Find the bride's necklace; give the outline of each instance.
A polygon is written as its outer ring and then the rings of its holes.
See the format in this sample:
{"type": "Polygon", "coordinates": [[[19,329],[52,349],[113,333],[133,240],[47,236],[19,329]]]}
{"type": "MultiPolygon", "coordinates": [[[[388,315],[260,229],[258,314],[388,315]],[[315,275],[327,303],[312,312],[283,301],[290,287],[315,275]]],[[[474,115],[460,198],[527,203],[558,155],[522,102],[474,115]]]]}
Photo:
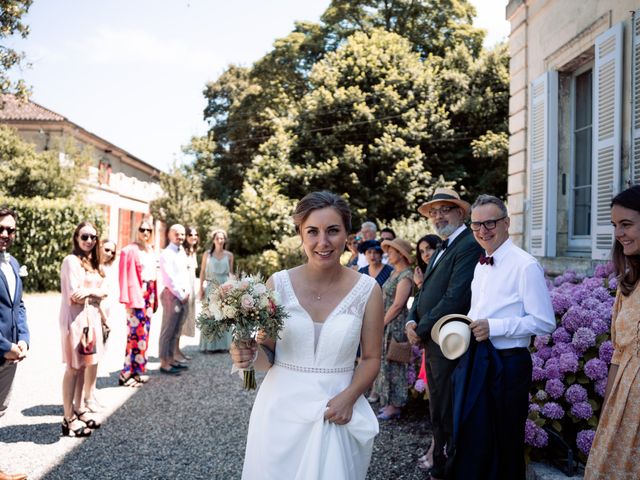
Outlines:
{"type": "MultiPolygon", "coordinates": [[[[329,282],[328,286],[322,291],[319,292],[315,289],[311,289],[311,293],[314,300],[317,301],[321,301],[323,296],[324,296],[329,293],[332,288],[336,282],[336,278],[332,278],[329,282]]],[[[339,278],[339,273],[338,276],[339,278]]]]}

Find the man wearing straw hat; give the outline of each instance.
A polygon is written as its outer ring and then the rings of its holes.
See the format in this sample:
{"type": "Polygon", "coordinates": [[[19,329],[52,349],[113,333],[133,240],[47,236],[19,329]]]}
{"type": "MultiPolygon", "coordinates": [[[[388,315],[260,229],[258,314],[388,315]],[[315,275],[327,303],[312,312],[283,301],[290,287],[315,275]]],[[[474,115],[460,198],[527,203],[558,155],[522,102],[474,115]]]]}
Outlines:
{"type": "Polygon", "coordinates": [[[506,479],[525,479],[524,438],[525,424],[528,412],[528,395],[531,383],[532,363],[528,348],[531,336],[551,333],[555,329],[556,323],[542,268],[535,258],[513,244],[509,237],[510,220],[505,204],[497,197],[481,194],[472,206],[470,227],[476,239],[485,251],[476,267],[471,288],[472,296],[469,317],[475,320],[469,325],[477,342],[490,340],[500,357],[503,368],[503,396],[501,404],[501,417],[505,428],[499,453],[501,469],[506,479]]]}
{"type": "Polygon", "coordinates": [[[431,330],[438,319],[449,314],[465,314],[469,311],[471,296],[470,288],[474,269],[482,250],[464,223],[470,212],[470,205],[459,197],[458,193],[448,188],[438,188],[430,201],[423,204],[418,210],[424,216],[430,219],[434,228],[443,241],[442,246],[432,255],[426,270],[422,287],[409,313],[406,332],[409,339],[413,344],[424,343],[426,352],[426,362],[434,445],[433,466],[430,473],[432,479],[440,479],[447,478],[453,457],[453,415],[450,377],[458,362],[445,357],[438,344],[431,339],[431,330]]]}

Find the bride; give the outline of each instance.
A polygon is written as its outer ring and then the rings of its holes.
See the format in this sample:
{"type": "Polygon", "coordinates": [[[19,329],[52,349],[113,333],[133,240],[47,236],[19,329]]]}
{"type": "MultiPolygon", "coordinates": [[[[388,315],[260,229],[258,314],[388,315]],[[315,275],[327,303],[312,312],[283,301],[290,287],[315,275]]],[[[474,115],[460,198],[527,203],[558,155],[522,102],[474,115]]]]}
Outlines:
{"type": "Polygon", "coordinates": [[[380,366],[383,323],[383,306],[381,290],[374,279],[342,266],[340,260],[351,225],[351,213],[346,203],[341,197],[329,192],[313,192],[304,197],[297,205],[293,219],[308,260],[306,264],[274,274],[266,284],[277,291],[289,315],[278,340],[257,336],[261,347],[232,345],[230,351],[234,364],[240,368],[247,367],[257,352],[256,369],[269,369],[256,397],[250,419],[242,479],[352,480],[365,478],[378,425],[376,417],[363,395],[377,376],[380,366]],[[357,346],[361,345],[361,361],[354,370],[357,346]]]}

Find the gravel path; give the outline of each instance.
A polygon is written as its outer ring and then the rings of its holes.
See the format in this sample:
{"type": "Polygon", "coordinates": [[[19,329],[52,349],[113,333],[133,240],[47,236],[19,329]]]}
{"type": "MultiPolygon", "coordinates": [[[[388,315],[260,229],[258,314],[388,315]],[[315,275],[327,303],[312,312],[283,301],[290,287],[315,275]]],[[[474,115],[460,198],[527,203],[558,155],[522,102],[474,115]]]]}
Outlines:
{"type": "MultiPolygon", "coordinates": [[[[30,480],[39,479],[55,480],[72,478],[78,480],[135,478],[146,479],[240,479],[248,420],[255,393],[242,392],[240,378],[229,374],[231,364],[227,354],[201,354],[197,348],[197,339],[184,339],[183,349],[193,357],[190,370],[179,377],[158,376],[157,341],[161,316],[159,311],[152,321],[150,364],[152,380],[141,389],[117,387],[117,376],[123,355],[125,334],[124,320],[114,322],[109,350],[100,366],[98,384],[100,401],[106,406],[106,423],[86,440],[60,437],[60,424],[62,413],[60,387],[63,370],[61,363],[57,317],[60,295],[31,295],[26,300],[32,336],[30,356],[20,365],[9,410],[0,423],[0,467],[13,472],[28,472],[30,480]]],[[[416,466],[416,458],[421,454],[428,431],[423,402],[412,401],[402,419],[383,423],[376,441],[368,478],[372,480],[403,479],[423,479],[425,474],[416,466]]]]}

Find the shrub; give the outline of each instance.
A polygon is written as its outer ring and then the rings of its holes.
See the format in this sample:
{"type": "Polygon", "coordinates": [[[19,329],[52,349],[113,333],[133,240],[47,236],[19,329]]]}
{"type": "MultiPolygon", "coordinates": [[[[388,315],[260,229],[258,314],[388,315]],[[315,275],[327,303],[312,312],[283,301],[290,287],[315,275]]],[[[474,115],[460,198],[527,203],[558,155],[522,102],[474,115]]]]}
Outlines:
{"type": "Polygon", "coordinates": [[[78,224],[85,220],[94,223],[100,234],[105,224],[103,214],[98,207],[90,206],[75,199],[47,199],[39,197],[27,198],[18,198],[0,197],[0,205],[7,205],[16,211],[18,228],[15,242],[11,249],[12,254],[28,269],[28,276],[22,279],[26,291],[46,291],[59,290],[60,268],[63,258],[72,251],[72,234],[78,224]]]}
{"type": "Polygon", "coordinates": [[[553,428],[574,449],[582,460],[586,461],[597,425],[607,380],[607,372],[613,350],[610,340],[611,310],[614,302],[615,284],[611,263],[597,267],[594,277],[580,278],[571,270],[556,278],[549,288],[558,328],[550,335],[540,336],[535,339],[532,355],[533,369],[532,377],[533,383],[525,439],[527,444],[535,449],[544,448],[548,442],[548,436],[542,427],[553,428]]]}

